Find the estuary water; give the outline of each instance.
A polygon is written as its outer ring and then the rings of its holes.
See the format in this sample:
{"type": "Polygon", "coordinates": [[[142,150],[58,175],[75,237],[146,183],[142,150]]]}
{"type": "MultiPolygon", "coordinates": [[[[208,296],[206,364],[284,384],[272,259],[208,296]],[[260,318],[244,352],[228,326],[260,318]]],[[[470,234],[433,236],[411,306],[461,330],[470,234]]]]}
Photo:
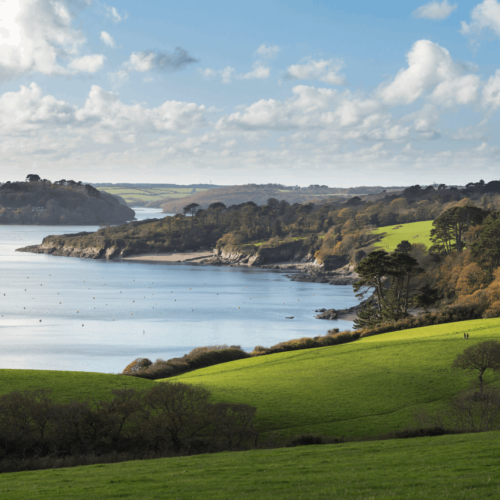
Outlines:
{"type": "MultiPolygon", "coordinates": [[[[352,322],[316,320],[314,310],[320,308],[345,308],[357,304],[351,286],[332,286],[323,284],[291,282],[282,272],[247,268],[135,262],[113,262],[14,252],[16,248],[39,243],[49,234],[64,234],[97,230],[96,226],[0,226],[0,368],[20,368],[88,371],[118,373],[136,357],[161,358],[165,359],[184,355],[195,347],[217,344],[240,345],[249,351],[257,345],[267,346],[298,337],[323,335],[331,328],[352,328],[352,322]]],[[[159,209],[136,209],[138,220],[164,216],[159,209]]]]}

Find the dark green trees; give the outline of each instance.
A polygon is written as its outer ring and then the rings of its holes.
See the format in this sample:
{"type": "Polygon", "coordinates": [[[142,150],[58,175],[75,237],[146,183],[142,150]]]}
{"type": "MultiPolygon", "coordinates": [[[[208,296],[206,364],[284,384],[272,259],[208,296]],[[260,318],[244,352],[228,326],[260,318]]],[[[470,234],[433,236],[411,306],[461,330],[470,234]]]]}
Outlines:
{"type": "Polygon", "coordinates": [[[473,206],[465,206],[461,207],[454,207],[447,210],[434,220],[433,224],[434,228],[431,231],[431,241],[434,243],[430,250],[448,255],[454,250],[459,254],[463,251],[465,244],[464,237],[467,231],[472,227],[481,224],[483,220],[488,214],[488,212],[477,207],[473,206]]]}
{"type": "Polygon", "coordinates": [[[356,270],[361,279],[352,286],[359,296],[363,296],[367,291],[374,289],[377,300],[377,305],[369,305],[360,313],[354,323],[356,329],[371,326],[383,320],[394,321],[408,316],[408,308],[410,301],[412,277],[424,271],[418,265],[417,261],[409,255],[401,252],[388,253],[382,250],[378,250],[371,253],[360,263],[356,270]]]}
{"type": "Polygon", "coordinates": [[[489,269],[491,271],[500,265],[500,212],[494,212],[487,216],[482,225],[480,233],[476,241],[471,245],[471,249],[474,260],[484,267],[489,269]]]}
{"type": "Polygon", "coordinates": [[[200,206],[199,204],[195,203],[191,203],[183,208],[184,215],[185,214],[190,214],[191,216],[191,226],[193,226],[194,216],[197,210],[200,206]]]}

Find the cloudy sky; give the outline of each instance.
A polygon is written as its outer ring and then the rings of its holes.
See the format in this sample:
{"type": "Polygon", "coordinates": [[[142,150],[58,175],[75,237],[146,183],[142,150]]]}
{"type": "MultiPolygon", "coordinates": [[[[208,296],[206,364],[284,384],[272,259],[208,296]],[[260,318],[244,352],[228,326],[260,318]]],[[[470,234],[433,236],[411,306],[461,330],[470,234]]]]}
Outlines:
{"type": "Polygon", "coordinates": [[[92,182],[152,182],[233,184],[275,182],[304,185],[320,183],[332,186],[428,184],[434,182],[454,183],[500,179],[500,0],[469,1],[359,0],[344,1],[256,0],[249,2],[190,0],[171,2],[160,0],[106,2],[99,0],[0,0],[0,181],[21,179],[31,172],[50,179],[70,178],[92,182]]]}

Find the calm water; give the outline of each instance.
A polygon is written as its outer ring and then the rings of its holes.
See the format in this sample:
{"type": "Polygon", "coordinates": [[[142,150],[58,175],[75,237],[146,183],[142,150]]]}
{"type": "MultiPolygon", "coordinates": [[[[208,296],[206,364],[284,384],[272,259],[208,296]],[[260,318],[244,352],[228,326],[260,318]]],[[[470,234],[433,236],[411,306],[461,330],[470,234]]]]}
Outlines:
{"type": "MultiPolygon", "coordinates": [[[[45,235],[97,230],[96,226],[0,226],[0,368],[20,368],[118,372],[136,357],[167,358],[183,355],[198,346],[227,343],[241,345],[249,350],[258,345],[267,346],[297,337],[322,335],[330,328],[351,328],[352,322],[316,320],[314,310],[323,307],[345,308],[358,303],[350,287],[291,282],[279,272],[245,268],[209,267],[184,264],[169,264],[98,261],[14,252],[17,247],[40,243],[45,235]],[[293,321],[285,318],[294,315],[293,321]]],[[[163,216],[158,209],[137,210],[137,219],[163,216]]]]}

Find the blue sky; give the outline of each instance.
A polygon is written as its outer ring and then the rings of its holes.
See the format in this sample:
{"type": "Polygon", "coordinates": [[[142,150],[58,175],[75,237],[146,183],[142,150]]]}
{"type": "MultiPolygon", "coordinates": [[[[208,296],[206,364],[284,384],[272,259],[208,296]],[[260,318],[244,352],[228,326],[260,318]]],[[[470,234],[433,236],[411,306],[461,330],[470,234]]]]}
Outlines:
{"type": "Polygon", "coordinates": [[[435,182],[455,183],[500,178],[500,61],[500,2],[496,0],[466,1],[301,2],[297,1],[209,2],[189,0],[179,3],[154,1],[109,3],[87,0],[0,0],[0,181],[24,178],[27,173],[37,173],[49,179],[70,178],[96,182],[248,183],[325,184],[332,186],[425,184],[435,182]]]}

